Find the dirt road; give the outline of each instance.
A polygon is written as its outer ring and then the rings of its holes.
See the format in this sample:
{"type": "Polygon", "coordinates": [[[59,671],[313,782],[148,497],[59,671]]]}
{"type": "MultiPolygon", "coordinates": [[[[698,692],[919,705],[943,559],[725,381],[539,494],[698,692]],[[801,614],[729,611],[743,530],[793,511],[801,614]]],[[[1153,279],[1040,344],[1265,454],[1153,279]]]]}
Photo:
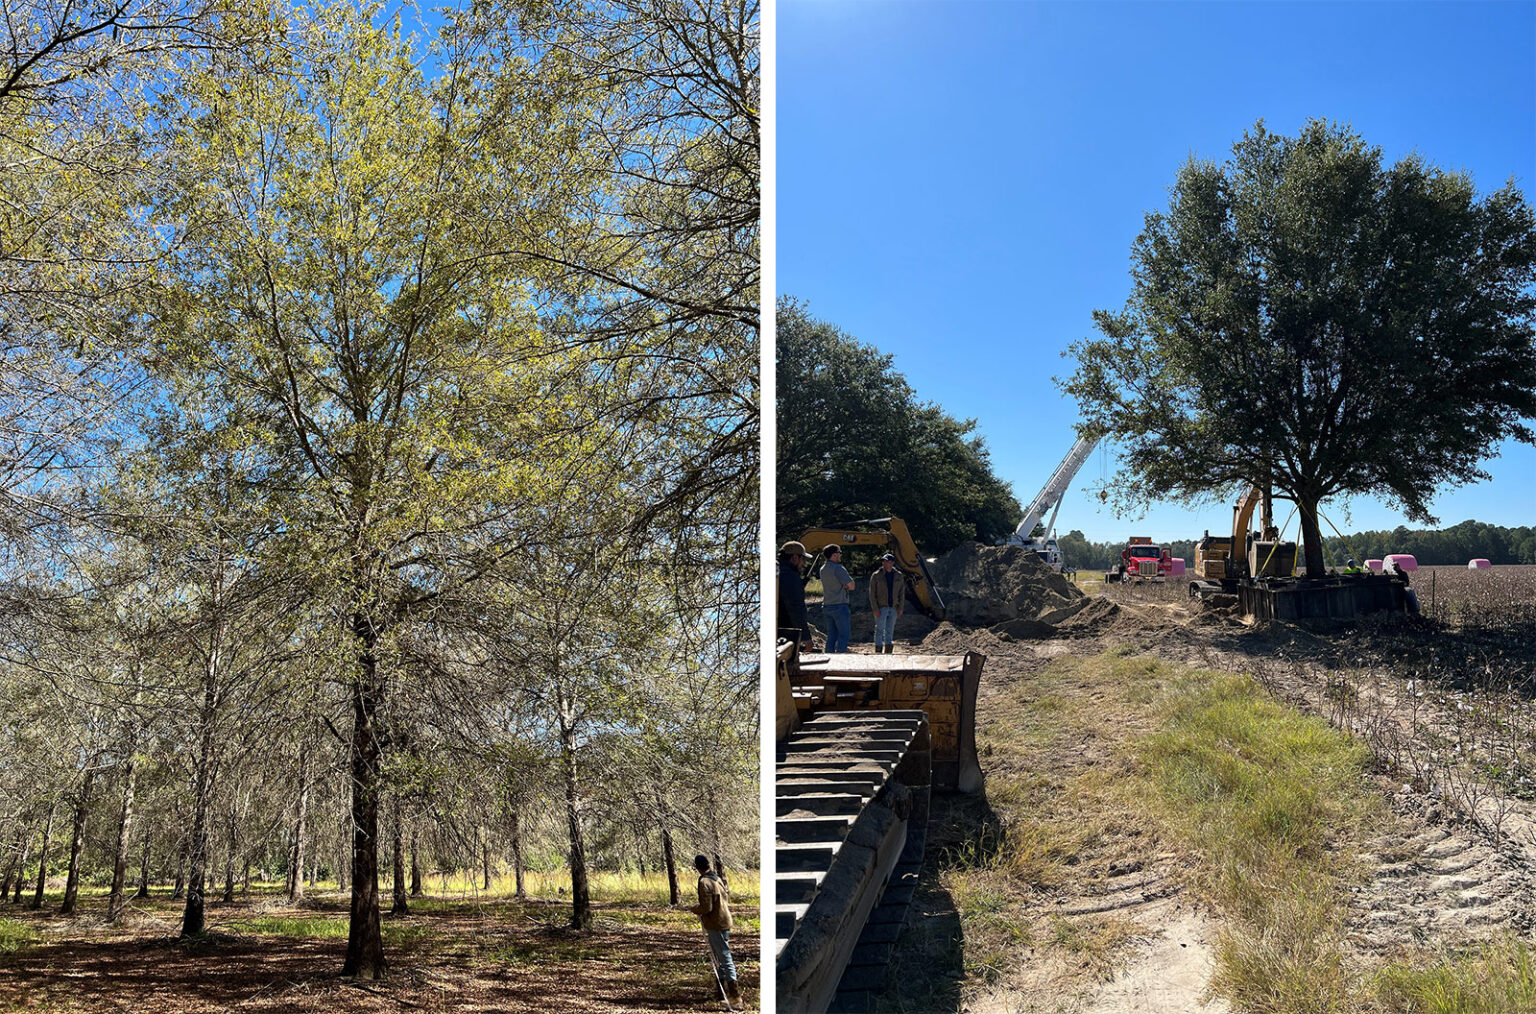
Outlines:
{"type": "MultiPolygon", "coordinates": [[[[1151,732],[1154,719],[1130,684],[1094,678],[1098,663],[1075,670],[1060,660],[1157,659],[1165,666],[1251,675],[1271,699],[1349,732],[1348,743],[1370,744],[1373,759],[1359,780],[1380,810],[1374,837],[1340,833],[1338,926],[1331,926],[1346,987],[1364,994],[1389,964],[1429,966],[1495,939],[1529,939],[1536,903],[1536,811],[1513,783],[1464,781],[1489,753],[1463,716],[1474,708],[1505,707],[1486,728],[1516,738],[1519,689],[1479,698],[1442,671],[1427,691],[1428,670],[1405,661],[1430,638],[1435,659],[1490,650],[1455,632],[1376,623],[1317,632],[1291,627],[1254,628],[1227,614],[1203,613],[1165,590],[1108,589],[1117,610],[1098,605],[1088,621],[1048,639],[1023,639],[992,629],[938,625],[906,650],[948,654],[977,649],[987,656],[977,730],[989,786],[984,797],[943,799],[935,808],[924,880],[892,967],[892,983],[881,1010],[997,1014],[1044,1011],[1080,1014],[1219,1014],[1233,1009],[1215,981],[1219,948],[1235,932],[1231,914],[1218,908],[1196,860],[1136,814],[1113,790],[1117,773],[1125,771],[1128,744],[1151,732]]],[[[1536,724],[1528,710],[1518,717],[1535,745],[1536,724]]]]}

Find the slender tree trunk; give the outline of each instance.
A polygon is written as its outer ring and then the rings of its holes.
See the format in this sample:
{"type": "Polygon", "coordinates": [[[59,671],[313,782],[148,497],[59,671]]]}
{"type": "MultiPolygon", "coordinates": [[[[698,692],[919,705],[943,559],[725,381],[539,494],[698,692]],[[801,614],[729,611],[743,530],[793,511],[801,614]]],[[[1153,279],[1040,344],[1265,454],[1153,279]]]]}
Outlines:
{"type": "Polygon", "coordinates": [[[29,829],[24,823],[18,832],[11,858],[7,865],[4,880],[0,882],[0,901],[8,901],[10,895],[13,879],[18,883],[25,860],[29,829]]]}
{"type": "MultiPolygon", "coordinates": [[[[124,786],[113,872],[113,878],[108,901],[108,919],[114,921],[119,918],[125,906],[126,871],[129,858],[130,836],[132,831],[133,809],[137,773],[133,752],[136,744],[130,743],[129,756],[124,773],[124,786]]],[[[147,846],[146,842],[146,863],[147,867],[147,846]]]]}
{"type": "Polygon", "coordinates": [[[303,898],[304,894],[303,874],[305,865],[305,848],[306,824],[310,787],[310,751],[309,744],[306,740],[301,749],[300,766],[300,786],[295,834],[293,863],[289,864],[292,872],[292,881],[289,888],[290,901],[297,901],[303,898]]]}
{"type": "Polygon", "coordinates": [[[45,890],[47,871],[47,864],[54,814],[54,808],[51,803],[46,820],[39,856],[39,868],[35,892],[29,907],[35,909],[41,909],[45,890]]]}
{"type": "Polygon", "coordinates": [[[407,900],[402,828],[399,802],[397,798],[394,804],[393,865],[393,900],[391,915],[403,915],[408,913],[409,908],[407,900]]]}
{"type": "Polygon", "coordinates": [[[482,828],[480,833],[481,841],[481,851],[483,878],[483,891],[489,891],[492,883],[489,837],[482,828]]]}
{"type": "Polygon", "coordinates": [[[712,843],[712,857],[714,870],[723,884],[729,889],[726,870],[721,858],[721,850],[715,790],[711,785],[707,791],[707,797],[712,843]]]}
{"type": "MultiPolygon", "coordinates": [[[[208,878],[210,834],[208,825],[213,789],[213,766],[218,652],[215,647],[210,653],[204,673],[204,697],[200,718],[200,740],[195,776],[193,824],[191,838],[187,846],[189,867],[181,937],[200,935],[205,929],[205,889],[208,878]]],[[[217,635],[211,643],[217,644],[217,635]]]]}
{"type": "MultiPolygon", "coordinates": [[[[354,724],[351,754],[353,832],[352,841],[352,886],[349,937],[342,975],[365,980],[382,979],[387,971],[382,942],[378,887],[378,800],[380,748],[377,733],[377,711],[383,700],[384,691],[378,677],[376,651],[377,629],[371,618],[360,612],[353,616],[353,631],[360,648],[359,671],[352,689],[354,724]]],[[[366,582],[358,582],[358,588],[368,587],[366,582]]]]}
{"type": "Polygon", "coordinates": [[[658,792],[657,796],[658,808],[661,819],[661,837],[663,848],[664,862],[668,877],[670,904],[675,907],[680,903],[680,887],[678,878],[674,845],[670,827],[670,816],[663,796],[658,792]]]}
{"type": "MultiPolygon", "coordinates": [[[[94,772],[88,770],[83,776],[81,786],[76,801],[71,840],[69,861],[64,895],[59,915],[73,915],[78,899],[79,873],[79,859],[83,844],[83,832],[88,811],[90,794],[94,779],[94,772]]],[[[92,758],[91,765],[96,764],[96,758],[92,758]]]]}
{"type": "Polygon", "coordinates": [[[243,869],[241,890],[243,894],[249,894],[251,882],[251,860],[248,854],[243,859],[243,869]]]}
{"type": "Polygon", "coordinates": [[[510,819],[511,843],[512,847],[515,879],[515,897],[520,901],[526,899],[525,882],[525,872],[520,821],[520,811],[515,809],[511,812],[510,819]]]}
{"type": "Polygon", "coordinates": [[[187,844],[183,843],[178,853],[178,860],[176,876],[173,891],[172,900],[179,900],[185,897],[186,887],[186,873],[189,857],[187,844]]]}
{"type": "Polygon", "coordinates": [[[413,827],[410,838],[410,852],[411,880],[410,897],[423,897],[421,868],[419,863],[418,842],[417,830],[413,827]]]}
{"type": "Polygon", "coordinates": [[[227,848],[225,858],[225,886],[222,898],[223,903],[232,903],[234,899],[235,866],[237,846],[237,834],[236,811],[232,806],[227,815],[227,848]]]}
{"type": "Polygon", "coordinates": [[[582,826],[576,754],[575,732],[567,711],[561,714],[561,739],[569,839],[572,892],[572,929],[589,930],[593,924],[582,826]]]}
{"type": "Polygon", "coordinates": [[[31,828],[27,828],[21,841],[21,849],[17,867],[17,872],[14,890],[13,904],[21,904],[25,877],[25,868],[29,855],[32,838],[31,828]]]}
{"type": "Polygon", "coordinates": [[[143,837],[143,845],[141,861],[141,872],[138,887],[135,898],[149,898],[149,878],[151,833],[146,830],[143,837]]]}

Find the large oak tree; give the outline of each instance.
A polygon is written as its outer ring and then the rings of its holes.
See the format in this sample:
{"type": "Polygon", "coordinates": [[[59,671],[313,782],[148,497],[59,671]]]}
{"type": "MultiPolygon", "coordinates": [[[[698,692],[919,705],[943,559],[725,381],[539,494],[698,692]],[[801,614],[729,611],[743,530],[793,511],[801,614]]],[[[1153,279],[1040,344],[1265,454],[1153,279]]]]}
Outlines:
{"type": "Polygon", "coordinates": [[[1536,233],[1531,207],[1512,183],[1481,197],[1468,174],[1440,170],[1415,153],[1391,165],[1349,127],[1313,120],[1292,138],[1269,132],[1261,122],[1244,135],[1225,164],[1193,158],[1178,171],[1166,210],[1150,213],[1132,251],[1133,290],[1123,311],[1094,313],[1101,336],[1072,346],[1079,366],[1063,387],[1079,401],[1087,428],[1112,435],[1122,446],[1124,468],[1111,485],[1122,508],[1153,499],[1218,495],[1243,484],[1267,485],[1297,505],[1309,576],[1325,569],[1318,506],[1334,495],[1381,495],[1415,521],[1433,521],[1428,506],[1437,489],[1488,477],[1479,464],[1503,438],[1536,441],[1536,339],[1533,334],[1536,233]]]}

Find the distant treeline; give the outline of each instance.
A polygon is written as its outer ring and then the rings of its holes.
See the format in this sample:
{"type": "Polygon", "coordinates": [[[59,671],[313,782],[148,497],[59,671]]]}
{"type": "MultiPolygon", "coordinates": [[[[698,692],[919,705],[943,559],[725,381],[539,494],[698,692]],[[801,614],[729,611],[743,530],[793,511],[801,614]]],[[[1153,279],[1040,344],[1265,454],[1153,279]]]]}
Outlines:
{"type": "MultiPolygon", "coordinates": [[[[1328,559],[1338,563],[1351,556],[1359,560],[1380,558],[1389,553],[1410,553],[1422,565],[1461,565],[1474,558],[1486,558],[1493,564],[1536,564],[1536,526],[1509,528],[1468,520],[1451,527],[1439,530],[1413,530],[1400,526],[1392,530],[1362,532],[1326,540],[1328,559]]],[[[1089,542],[1081,531],[1074,530],[1059,538],[1064,566],[1082,569],[1106,569],[1119,559],[1124,542],[1089,542]]],[[[1166,543],[1174,556],[1193,561],[1195,540],[1184,539],[1166,543]]]]}

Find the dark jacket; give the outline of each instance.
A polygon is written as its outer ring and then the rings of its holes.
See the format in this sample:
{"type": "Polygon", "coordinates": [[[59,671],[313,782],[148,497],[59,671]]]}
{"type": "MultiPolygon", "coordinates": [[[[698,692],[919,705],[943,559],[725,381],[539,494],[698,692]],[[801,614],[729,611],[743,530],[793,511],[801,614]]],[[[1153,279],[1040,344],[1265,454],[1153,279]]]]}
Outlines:
{"type": "Polygon", "coordinates": [[[789,561],[781,559],[779,563],[777,596],[778,600],[777,617],[777,628],[781,630],[793,628],[798,630],[797,641],[804,641],[808,639],[810,628],[805,600],[804,581],[796,567],[789,561]]]}

